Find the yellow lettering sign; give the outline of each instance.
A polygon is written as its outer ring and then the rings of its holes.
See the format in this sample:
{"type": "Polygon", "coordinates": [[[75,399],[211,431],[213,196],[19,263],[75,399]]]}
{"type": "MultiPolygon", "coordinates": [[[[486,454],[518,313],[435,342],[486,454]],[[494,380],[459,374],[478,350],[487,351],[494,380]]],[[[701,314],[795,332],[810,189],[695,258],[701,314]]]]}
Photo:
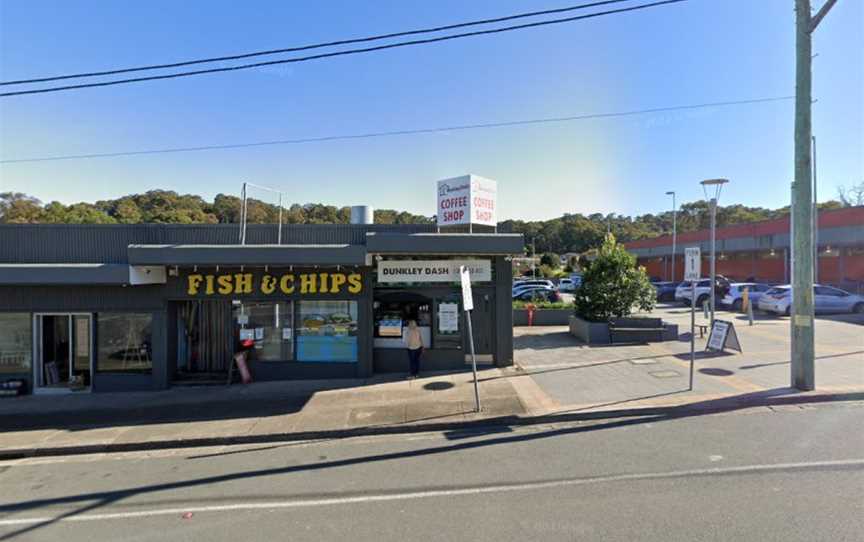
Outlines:
{"type": "Polygon", "coordinates": [[[363,279],[360,273],[344,273],[315,272],[299,274],[299,278],[293,273],[279,275],[263,274],[259,281],[253,273],[216,274],[202,274],[196,273],[187,275],[186,294],[192,296],[202,295],[209,296],[213,295],[252,294],[272,295],[278,291],[283,295],[300,294],[337,294],[345,292],[358,295],[363,289],[363,279]],[[299,293],[297,286],[299,280],[299,293]]]}

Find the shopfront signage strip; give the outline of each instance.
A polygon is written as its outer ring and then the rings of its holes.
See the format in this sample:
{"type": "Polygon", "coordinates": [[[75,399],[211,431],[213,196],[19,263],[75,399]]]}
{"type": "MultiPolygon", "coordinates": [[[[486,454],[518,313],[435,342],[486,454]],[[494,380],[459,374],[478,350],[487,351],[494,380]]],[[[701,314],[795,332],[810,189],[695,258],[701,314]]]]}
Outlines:
{"type": "Polygon", "coordinates": [[[487,260],[383,260],[378,262],[378,283],[425,283],[438,282],[451,283],[460,281],[460,275],[459,270],[461,266],[467,267],[471,272],[473,281],[478,282],[491,281],[491,262],[487,260]]]}
{"type": "Polygon", "coordinates": [[[187,275],[187,296],[207,296],[257,294],[271,295],[312,294],[359,294],[363,289],[362,276],[358,273],[313,272],[309,273],[263,274],[260,279],[251,273],[201,274],[196,273],[187,275]]]}

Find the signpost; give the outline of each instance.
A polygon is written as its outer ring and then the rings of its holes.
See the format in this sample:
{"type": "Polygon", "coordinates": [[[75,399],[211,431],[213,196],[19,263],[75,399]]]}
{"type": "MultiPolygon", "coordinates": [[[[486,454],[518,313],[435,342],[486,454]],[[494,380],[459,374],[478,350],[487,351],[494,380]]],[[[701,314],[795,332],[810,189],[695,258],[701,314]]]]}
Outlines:
{"type": "Polygon", "coordinates": [[[470,350],[474,385],[475,403],[475,412],[480,412],[481,408],[480,403],[476,365],[476,361],[471,318],[471,312],[473,309],[473,300],[471,284],[470,272],[466,266],[460,266],[460,274],[464,312],[466,312],[466,318],[468,329],[470,350]]]}
{"type": "Polygon", "coordinates": [[[699,247],[689,247],[685,249],[685,273],[684,278],[691,282],[691,321],[690,354],[689,390],[693,390],[693,383],[695,359],[695,314],[696,292],[696,285],[701,275],[701,256],[699,247]]]}

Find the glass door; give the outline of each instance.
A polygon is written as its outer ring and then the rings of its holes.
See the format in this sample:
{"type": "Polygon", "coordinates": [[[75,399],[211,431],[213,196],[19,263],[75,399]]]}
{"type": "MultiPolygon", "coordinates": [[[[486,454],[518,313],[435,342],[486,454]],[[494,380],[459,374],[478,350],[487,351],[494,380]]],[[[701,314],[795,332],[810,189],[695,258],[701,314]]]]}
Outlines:
{"type": "Polygon", "coordinates": [[[38,390],[69,390],[76,391],[87,390],[91,387],[92,367],[92,318],[90,314],[35,314],[34,319],[34,342],[36,348],[34,381],[38,390]]]}

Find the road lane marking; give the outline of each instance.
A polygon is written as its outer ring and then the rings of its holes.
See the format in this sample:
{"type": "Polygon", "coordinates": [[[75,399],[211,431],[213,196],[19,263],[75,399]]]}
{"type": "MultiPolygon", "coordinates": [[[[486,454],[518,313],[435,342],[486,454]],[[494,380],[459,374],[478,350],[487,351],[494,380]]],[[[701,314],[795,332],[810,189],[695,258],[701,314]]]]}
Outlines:
{"type": "Polygon", "coordinates": [[[864,467],[864,459],[847,459],[822,461],[748,465],[733,467],[697,469],[663,472],[623,474],[583,478],[578,478],[446,489],[381,493],[342,497],[285,500],[257,503],[243,503],[175,508],[162,508],[124,512],[63,516],[69,510],[59,511],[59,517],[34,517],[0,520],[0,526],[18,526],[44,523],[101,521],[175,515],[179,517],[190,512],[196,514],[214,512],[285,509],[353,504],[362,504],[446,497],[471,496],[485,494],[514,492],[619,482],[685,478],[693,476],[710,476],[774,472],[794,470],[802,471],[838,467],[864,467]]]}

